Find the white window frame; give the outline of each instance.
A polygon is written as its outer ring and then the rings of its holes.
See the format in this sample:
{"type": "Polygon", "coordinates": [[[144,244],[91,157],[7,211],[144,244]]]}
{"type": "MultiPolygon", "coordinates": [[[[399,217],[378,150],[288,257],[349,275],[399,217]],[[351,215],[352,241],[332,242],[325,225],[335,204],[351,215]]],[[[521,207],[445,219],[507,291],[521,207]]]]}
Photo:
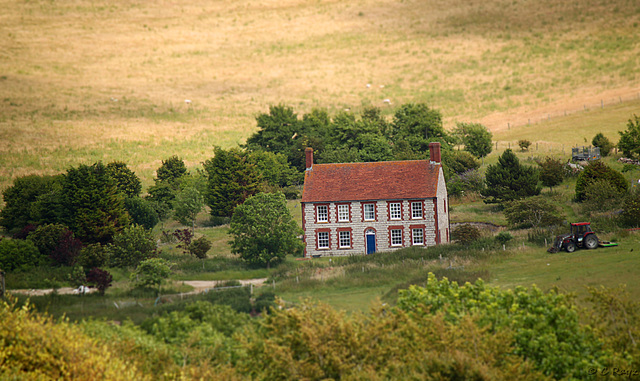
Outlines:
{"type": "Polygon", "coordinates": [[[389,203],[389,216],[390,220],[401,220],[402,218],[402,203],[400,202],[393,202],[389,203]],[[397,206],[397,210],[396,211],[395,206],[397,206]]]}
{"type": "Polygon", "coordinates": [[[339,231],[338,234],[339,248],[351,248],[351,232],[347,230],[345,231],[339,231]],[[344,246],[343,242],[347,242],[346,246],[345,244],[344,246]]]}
{"type": "Polygon", "coordinates": [[[403,238],[402,229],[391,229],[390,231],[391,239],[390,237],[391,246],[402,246],[403,240],[403,238]],[[394,236],[394,231],[395,232],[400,235],[394,236]],[[394,238],[395,239],[399,240],[399,242],[394,242],[394,238]]]}
{"type": "Polygon", "coordinates": [[[421,202],[413,202],[412,201],[411,206],[412,219],[423,219],[423,203],[421,202]]]}
{"type": "Polygon", "coordinates": [[[337,206],[338,222],[350,222],[350,206],[347,204],[338,204],[337,206]]]}
{"type": "Polygon", "coordinates": [[[415,245],[424,245],[424,229],[422,228],[415,228],[413,229],[412,230],[412,244],[415,245]],[[416,232],[420,232],[417,235],[416,232]]]}
{"type": "Polygon", "coordinates": [[[330,249],[330,241],[329,232],[318,232],[317,235],[317,241],[318,249],[330,249]],[[326,246],[323,246],[321,243],[325,242],[326,239],[326,246]],[[326,238],[323,237],[327,236],[326,237],[326,238]]]}
{"type": "Polygon", "coordinates": [[[317,205],[316,208],[316,220],[318,223],[329,222],[329,209],[328,205],[317,205]],[[323,218],[325,219],[321,219],[321,216],[325,217],[323,218]],[[321,210],[323,210],[322,214],[321,210]]]}
{"type": "Polygon", "coordinates": [[[370,203],[371,204],[363,204],[363,217],[364,221],[375,221],[375,205],[370,203]],[[367,213],[371,213],[372,218],[367,218],[367,213]],[[368,206],[369,207],[372,209],[369,211],[367,211],[368,206]]]}

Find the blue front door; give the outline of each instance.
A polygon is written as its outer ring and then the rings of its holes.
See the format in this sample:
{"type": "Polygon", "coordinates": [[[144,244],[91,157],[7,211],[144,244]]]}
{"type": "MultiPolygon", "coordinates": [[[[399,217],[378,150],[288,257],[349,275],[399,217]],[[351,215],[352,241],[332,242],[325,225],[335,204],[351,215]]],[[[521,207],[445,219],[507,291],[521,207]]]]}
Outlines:
{"type": "Polygon", "coordinates": [[[376,252],[376,243],[375,234],[367,234],[366,237],[366,252],[367,254],[371,254],[376,252]]]}

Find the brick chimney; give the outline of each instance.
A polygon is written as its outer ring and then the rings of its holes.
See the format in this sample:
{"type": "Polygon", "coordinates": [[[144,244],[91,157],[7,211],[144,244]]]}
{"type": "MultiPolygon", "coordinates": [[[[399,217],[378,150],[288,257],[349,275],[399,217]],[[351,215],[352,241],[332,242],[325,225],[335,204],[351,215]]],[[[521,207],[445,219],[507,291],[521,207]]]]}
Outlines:
{"type": "Polygon", "coordinates": [[[431,164],[439,164],[441,163],[441,159],[440,144],[439,142],[431,142],[433,143],[429,143],[430,161],[431,164]]]}
{"type": "Polygon", "coordinates": [[[307,170],[311,170],[313,165],[313,150],[311,147],[307,147],[305,150],[306,160],[306,168],[307,170]]]}

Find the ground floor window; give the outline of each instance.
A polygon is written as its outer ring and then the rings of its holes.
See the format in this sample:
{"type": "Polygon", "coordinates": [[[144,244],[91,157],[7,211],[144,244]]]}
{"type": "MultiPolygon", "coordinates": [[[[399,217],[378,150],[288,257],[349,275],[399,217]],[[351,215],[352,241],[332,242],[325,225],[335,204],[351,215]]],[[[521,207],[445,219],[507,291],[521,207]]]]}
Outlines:
{"type": "Polygon", "coordinates": [[[339,247],[342,248],[350,248],[351,246],[351,232],[349,231],[340,231],[339,234],[339,247]]]}
{"type": "Polygon", "coordinates": [[[412,229],[412,239],[413,245],[424,245],[424,231],[421,227],[417,229],[412,229]]]}
{"type": "Polygon", "coordinates": [[[402,244],[402,230],[400,229],[392,229],[391,232],[391,245],[394,246],[401,246],[402,244]]]}
{"type": "Polygon", "coordinates": [[[329,233],[327,232],[318,232],[317,234],[318,244],[318,248],[321,249],[328,249],[329,247],[329,233]]]}

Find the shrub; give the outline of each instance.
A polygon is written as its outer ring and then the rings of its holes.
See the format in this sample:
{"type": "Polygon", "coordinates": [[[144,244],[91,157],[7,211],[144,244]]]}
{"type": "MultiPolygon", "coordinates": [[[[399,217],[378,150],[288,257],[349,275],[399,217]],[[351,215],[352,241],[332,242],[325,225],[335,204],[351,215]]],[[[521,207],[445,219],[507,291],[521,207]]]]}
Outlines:
{"type": "Polygon", "coordinates": [[[152,258],[140,262],[135,271],[130,274],[130,280],[134,283],[135,287],[151,287],[158,286],[158,293],[160,290],[160,286],[164,281],[165,279],[169,277],[171,273],[170,264],[166,260],[159,258],[152,258]]]}
{"type": "Polygon", "coordinates": [[[467,192],[480,192],[484,187],[484,179],[478,170],[472,169],[459,174],[454,174],[447,183],[447,191],[450,196],[459,196],[467,192]]]}
{"type": "Polygon", "coordinates": [[[531,141],[524,139],[522,139],[518,141],[518,145],[522,151],[528,150],[532,143],[531,142],[531,141]]]}
{"type": "Polygon", "coordinates": [[[433,274],[430,274],[425,288],[412,286],[409,290],[401,291],[398,303],[399,308],[419,316],[441,313],[447,322],[459,326],[463,318],[474,312],[478,314],[474,323],[495,333],[508,329],[513,332],[514,345],[512,354],[519,355],[532,361],[536,369],[555,379],[586,379],[590,364],[604,364],[606,354],[602,349],[602,342],[592,334],[590,330],[580,324],[578,312],[570,296],[551,291],[545,294],[535,286],[529,289],[517,287],[513,290],[504,290],[488,287],[480,279],[474,284],[457,285],[445,279],[438,281],[433,274]]]}
{"type": "Polygon", "coordinates": [[[105,294],[107,288],[111,287],[113,278],[111,274],[107,271],[99,268],[94,268],[89,271],[86,277],[88,283],[94,285],[98,289],[100,294],[103,295],[105,294]]]}
{"type": "Polygon", "coordinates": [[[0,269],[8,272],[21,271],[25,271],[33,267],[38,266],[47,262],[47,257],[43,256],[32,242],[27,240],[3,239],[0,242],[0,269]]]}
{"type": "Polygon", "coordinates": [[[148,229],[153,229],[159,222],[158,212],[155,210],[151,201],[137,197],[125,198],[125,208],[130,216],[133,223],[143,226],[148,229]]]}
{"type": "Polygon", "coordinates": [[[81,241],[75,238],[71,231],[67,230],[62,236],[50,256],[54,263],[63,266],[73,266],[80,251],[83,245],[81,241]]]}
{"type": "Polygon", "coordinates": [[[12,301],[1,301],[0,306],[0,339],[4,349],[0,366],[0,378],[4,380],[142,380],[150,379],[139,372],[129,359],[122,358],[104,342],[95,340],[83,333],[77,326],[64,322],[54,322],[51,317],[34,312],[29,306],[20,306],[12,301]]]}
{"type": "Polygon", "coordinates": [[[70,230],[65,225],[59,224],[47,224],[39,227],[34,231],[26,238],[33,243],[44,257],[49,257],[59,244],[62,237],[70,230]]]}
{"type": "Polygon", "coordinates": [[[588,184],[584,191],[584,199],[583,206],[586,211],[609,212],[614,211],[620,208],[625,199],[625,194],[616,187],[612,185],[609,181],[602,179],[598,179],[588,184]]]}
{"type": "Polygon", "coordinates": [[[558,206],[541,196],[537,196],[521,200],[513,201],[507,204],[504,210],[505,217],[509,223],[515,227],[525,228],[532,227],[536,228],[544,226],[555,225],[561,224],[565,217],[558,206]]]}
{"type": "Polygon", "coordinates": [[[91,244],[86,246],[81,249],[77,258],[76,259],[76,264],[85,268],[90,269],[96,267],[102,267],[108,263],[109,253],[107,249],[104,245],[98,244],[91,244]]]}
{"type": "Polygon", "coordinates": [[[640,192],[634,192],[626,198],[623,204],[623,211],[620,217],[625,225],[631,227],[640,227],[640,192]]]}
{"type": "Polygon", "coordinates": [[[468,224],[464,224],[455,227],[452,232],[451,237],[453,240],[458,242],[466,246],[479,239],[481,236],[480,230],[476,227],[472,225],[468,224]]]}
{"type": "Polygon", "coordinates": [[[204,236],[192,241],[188,248],[189,252],[195,256],[200,259],[205,259],[210,248],[213,244],[204,236]]]}
{"type": "Polygon", "coordinates": [[[597,133],[592,140],[592,145],[595,147],[599,147],[600,149],[601,156],[604,157],[608,156],[614,145],[612,142],[601,133],[597,133]]]}
{"type": "Polygon", "coordinates": [[[629,185],[621,173],[609,167],[604,163],[599,160],[590,162],[579,175],[576,184],[575,192],[577,201],[583,201],[587,198],[585,192],[588,185],[598,180],[603,180],[608,182],[620,192],[627,192],[629,185]]]}
{"type": "Polygon", "coordinates": [[[506,244],[513,239],[513,236],[508,232],[502,231],[504,232],[501,232],[497,235],[495,236],[495,240],[501,244],[504,245],[506,244]]]}
{"type": "Polygon", "coordinates": [[[142,261],[153,257],[157,255],[157,244],[150,231],[139,225],[133,225],[126,228],[120,233],[114,237],[113,243],[108,245],[109,257],[110,264],[115,267],[131,267],[136,266],[142,261]]]}

